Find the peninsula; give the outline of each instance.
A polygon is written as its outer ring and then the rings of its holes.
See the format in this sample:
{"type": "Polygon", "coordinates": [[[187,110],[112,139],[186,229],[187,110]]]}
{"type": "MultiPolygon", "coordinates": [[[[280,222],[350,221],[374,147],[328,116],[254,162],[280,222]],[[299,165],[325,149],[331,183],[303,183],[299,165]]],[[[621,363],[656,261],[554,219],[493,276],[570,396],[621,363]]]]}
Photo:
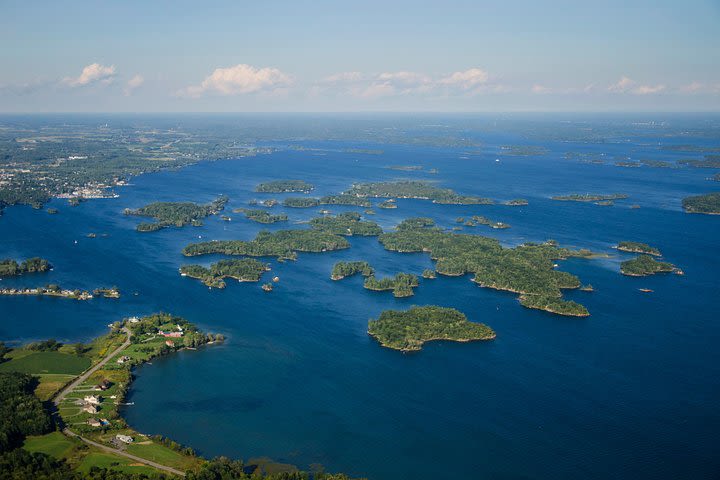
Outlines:
{"type": "Polygon", "coordinates": [[[682,206],[687,213],[692,213],[716,215],[720,215],[720,192],[715,192],[702,195],[688,197],[683,199],[682,206]]]}
{"type": "Polygon", "coordinates": [[[263,273],[270,270],[269,266],[255,259],[249,258],[241,259],[225,259],[212,264],[209,268],[198,265],[185,265],[180,268],[181,275],[201,280],[207,286],[213,288],[225,288],[224,278],[233,278],[241,282],[258,282],[263,273]]]}
{"type": "Polygon", "coordinates": [[[157,221],[153,223],[140,223],[135,229],[140,232],[149,232],[156,231],[171,226],[181,227],[190,224],[194,226],[202,225],[201,220],[207,216],[216,214],[223,210],[229,198],[222,196],[209,204],[201,205],[189,202],[155,202],[136,210],[128,209],[124,211],[125,215],[152,217],[157,221]]]}
{"type": "Polygon", "coordinates": [[[353,261],[349,262],[341,261],[334,264],[331,274],[331,279],[335,281],[360,273],[364,276],[368,277],[374,274],[374,270],[367,261],[353,261]]]}
{"type": "Polygon", "coordinates": [[[455,309],[436,306],[413,307],[405,311],[389,310],[383,311],[377,320],[370,320],[368,324],[368,333],[385,347],[406,352],[420,350],[425,342],[440,340],[463,342],[494,339],[496,335],[494,331],[486,325],[469,321],[464,314],[455,309]]]}

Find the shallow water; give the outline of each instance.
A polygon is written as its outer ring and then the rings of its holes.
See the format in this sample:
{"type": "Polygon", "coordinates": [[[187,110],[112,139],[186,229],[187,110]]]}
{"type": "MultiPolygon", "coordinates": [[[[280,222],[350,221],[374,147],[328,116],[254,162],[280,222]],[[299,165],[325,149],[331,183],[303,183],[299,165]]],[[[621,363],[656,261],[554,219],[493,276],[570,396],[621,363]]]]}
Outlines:
{"type": "MultiPolygon", "coordinates": [[[[52,337],[69,341],[86,340],[106,332],[106,324],[127,316],[166,310],[228,337],[226,344],[180,353],[137,369],[126,418],[140,432],[163,434],[208,456],[223,455],[245,458],[265,456],[304,467],[319,462],[329,469],[376,479],[487,478],[714,478],[720,471],[718,394],[720,387],[717,347],[720,335],[715,304],[720,293],[719,270],[720,217],[684,214],[679,205],[684,196],[718,190],[703,169],[623,168],[565,160],[564,152],[578,150],[645,158],[683,158],[682,154],[657,151],[658,142],[719,144],[718,139],[630,137],[597,144],[544,141],[514,133],[482,133],[483,154],[468,154],[465,149],[361,144],[354,142],[305,142],[324,152],[282,151],[259,157],[199,164],[179,171],[167,171],[134,178],[118,199],[92,200],[72,209],[59,199],[51,203],[61,211],[57,216],[24,207],[8,208],[0,219],[1,257],[45,257],[55,266],[53,272],[1,280],[0,286],[57,284],[86,289],[117,284],[123,293],[121,300],[0,297],[0,340],[16,342],[52,337]],[[468,277],[422,280],[413,298],[395,300],[390,293],[363,290],[361,277],[332,282],[328,275],[336,260],[368,260],[381,274],[418,273],[433,265],[427,255],[386,252],[374,238],[352,238],[349,250],[317,254],[300,254],[297,262],[269,262],[281,281],[270,295],[257,284],[228,282],[226,290],[209,290],[196,280],[180,277],[177,268],[188,261],[179,252],[187,243],[201,239],[251,239],[261,228],[282,229],[288,224],[259,225],[232,213],[232,223],[210,216],[203,225],[143,234],[133,231],[139,218],[122,216],[122,210],[161,200],[211,201],[219,194],[229,195],[228,211],[255,199],[284,196],[252,193],[257,182],[299,177],[317,185],[316,195],[338,193],[355,181],[426,178],[463,193],[498,199],[528,198],[530,206],[447,206],[416,200],[398,200],[398,210],[375,209],[377,215],[367,217],[389,229],[405,217],[432,216],[441,227],[453,227],[457,216],[483,215],[512,225],[512,229],[465,228],[465,232],[495,237],[507,245],[553,238],[565,246],[588,248],[613,255],[607,259],[563,261],[560,266],[595,287],[595,293],[571,292],[567,296],[586,305],[593,316],[585,319],[560,317],[520,307],[514,294],[479,288],[468,277]],[[414,304],[436,304],[458,308],[472,320],[489,324],[498,334],[496,341],[465,344],[431,342],[418,354],[405,354],[382,348],[366,334],[367,320],[390,308],[405,308],[414,304]],[[609,248],[621,240],[645,241],[661,249],[666,260],[679,265],[687,274],[632,278],[619,275],[619,261],[632,257],[609,248]],[[573,193],[630,193],[613,207],[549,200],[550,195],[573,193]],[[535,157],[499,156],[500,144],[546,145],[550,153],[535,157]],[[383,148],[383,155],[341,153],[342,148],[383,148]],[[387,165],[424,165],[425,171],[389,171],[387,165]],[[639,287],[654,289],[652,294],[639,294],[639,287]]],[[[315,217],[318,209],[284,209],[290,216],[289,225],[315,217]]],[[[209,264],[222,256],[193,258],[193,262],[209,264]]],[[[329,207],[335,212],[359,210],[351,207],[329,207]]]]}

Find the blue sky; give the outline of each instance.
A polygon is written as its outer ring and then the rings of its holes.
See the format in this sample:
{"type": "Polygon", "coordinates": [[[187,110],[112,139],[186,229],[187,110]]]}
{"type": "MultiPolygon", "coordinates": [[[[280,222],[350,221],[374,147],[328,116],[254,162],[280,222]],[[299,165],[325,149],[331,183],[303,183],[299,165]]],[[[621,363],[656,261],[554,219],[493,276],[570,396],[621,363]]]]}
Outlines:
{"type": "Polygon", "coordinates": [[[720,111],[720,0],[663,1],[501,1],[323,1],[79,1],[59,2],[7,0],[0,3],[0,112],[87,111],[159,112],[168,111],[419,111],[720,111]]]}

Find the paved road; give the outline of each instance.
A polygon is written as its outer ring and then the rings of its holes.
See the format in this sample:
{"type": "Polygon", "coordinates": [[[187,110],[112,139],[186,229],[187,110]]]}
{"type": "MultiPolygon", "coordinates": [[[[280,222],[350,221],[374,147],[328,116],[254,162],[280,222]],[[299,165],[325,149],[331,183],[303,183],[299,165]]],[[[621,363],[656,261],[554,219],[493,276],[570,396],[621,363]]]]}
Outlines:
{"type": "MultiPolygon", "coordinates": [[[[107,452],[129,458],[135,461],[175,475],[185,476],[185,472],[134,455],[122,450],[104,445],[81,436],[73,432],[69,428],[64,428],[63,433],[68,436],[78,438],[88,444],[107,452]]],[[[64,388],[54,397],[53,402],[56,407],[60,404],[71,391],[84,382],[93,374],[107,363],[111,359],[130,345],[130,340],[131,332],[126,328],[123,329],[127,335],[126,341],[119,347],[110,353],[98,363],[75,379],[75,380],[64,388]]]]}

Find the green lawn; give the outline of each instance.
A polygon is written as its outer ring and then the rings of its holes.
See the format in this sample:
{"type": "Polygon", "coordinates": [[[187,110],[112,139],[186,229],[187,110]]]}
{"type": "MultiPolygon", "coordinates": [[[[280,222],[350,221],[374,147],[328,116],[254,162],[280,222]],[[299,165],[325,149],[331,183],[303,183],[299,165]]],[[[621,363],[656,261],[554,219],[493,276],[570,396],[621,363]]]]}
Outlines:
{"type": "Polygon", "coordinates": [[[30,452],[40,452],[59,459],[64,459],[69,457],[74,448],[78,444],[61,433],[56,431],[45,435],[27,437],[22,448],[30,452]]]}
{"type": "Polygon", "coordinates": [[[197,464],[197,459],[192,457],[185,456],[169,448],[155,442],[147,444],[135,443],[127,446],[127,452],[149,460],[182,470],[189,469],[197,464]]]}
{"type": "Polygon", "coordinates": [[[157,473],[156,469],[140,464],[133,463],[131,459],[113,455],[108,453],[95,452],[91,452],[84,457],[78,466],[76,470],[86,473],[93,467],[106,468],[120,471],[128,473],[144,473],[146,474],[157,473]]]}
{"type": "Polygon", "coordinates": [[[52,351],[34,352],[30,354],[21,356],[13,357],[10,361],[0,364],[0,371],[14,371],[32,374],[63,374],[78,375],[88,368],[91,362],[89,358],[83,357],[52,351]]]}
{"type": "Polygon", "coordinates": [[[39,376],[40,382],[34,393],[41,401],[48,401],[54,394],[75,377],[75,375],[61,374],[40,374],[39,376]]]}

